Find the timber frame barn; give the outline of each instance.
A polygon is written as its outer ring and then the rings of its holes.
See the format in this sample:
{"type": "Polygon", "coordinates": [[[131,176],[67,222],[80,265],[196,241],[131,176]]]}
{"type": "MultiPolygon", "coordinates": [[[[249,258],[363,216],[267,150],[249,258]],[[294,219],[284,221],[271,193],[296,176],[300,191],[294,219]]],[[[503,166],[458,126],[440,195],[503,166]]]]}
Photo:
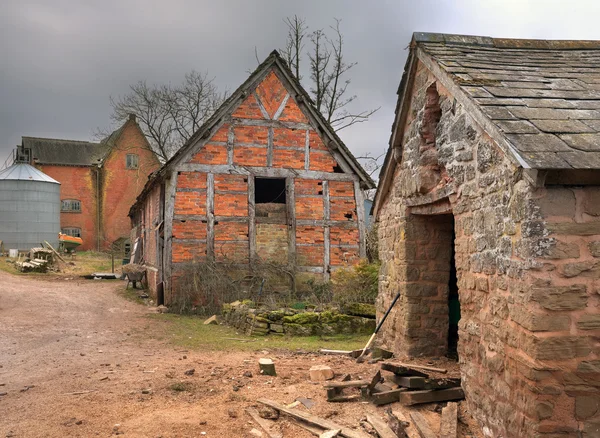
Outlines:
{"type": "Polygon", "coordinates": [[[334,268],[356,263],[366,255],[365,238],[365,219],[363,190],[375,187],[373,181],[314,106],[310,98],[277,52],[273,51],[269,56],[170,160],[151,177],[129,213],[133,225],[132,240],[138,240],[138,255],[148,269],[149,288],[159,304],[170,304],[177,291],[178,281],[189,267],[202,262],[222,262],[242,271],[257,263],[267,262],[284,266],[291,273],[291,286],[299,290],[309,280],[326,281],[334,268]]]}

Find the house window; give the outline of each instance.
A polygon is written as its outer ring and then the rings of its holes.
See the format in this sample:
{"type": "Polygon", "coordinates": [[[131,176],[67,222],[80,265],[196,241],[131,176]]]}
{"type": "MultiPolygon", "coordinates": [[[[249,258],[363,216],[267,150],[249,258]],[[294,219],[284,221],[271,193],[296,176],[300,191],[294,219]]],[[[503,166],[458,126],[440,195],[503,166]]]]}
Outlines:
{"type": "Polygon", "coordinates": [[[62,200],[61,203],[61,212],[81,212],[81,202],[78,200],[72,200],[68,199],[66,200],[62,200]]]}
{"type": "Polygon", "coordinates": [[[282,204],[286,204],[286,180],[283,178],[255,178],[255,204],[269,203],[282,204]]]}
{"type": "Polygon", "coordinates": [[[137,169],[138,167],[138,155],[136,154],[127,154],[126,159],[126,168],[129,169],[137,169]]]}
{"type": "Polygon", "coordinates": [[[81,228],[69,227],[67,228],[63,228],[61,231],[63,234],[74,237],[81,237],[81,228]]]}

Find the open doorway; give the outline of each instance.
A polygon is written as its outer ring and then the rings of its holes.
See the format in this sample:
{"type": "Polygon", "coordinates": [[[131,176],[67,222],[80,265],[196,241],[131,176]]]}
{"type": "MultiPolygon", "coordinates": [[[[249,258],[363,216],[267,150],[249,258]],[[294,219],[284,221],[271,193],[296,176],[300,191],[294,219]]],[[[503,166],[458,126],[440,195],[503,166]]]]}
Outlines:
{"type": "Polygon", "coordinates": [[[454,360],[458,360],[458,349],[457,351],[459,337],[458,330],[458,325],[460,318],[460,308],[458,284],[455,256],[455,232],[452,233],[450,272],[448,288],[448,313],[449,317],[448,338],[448,350],[447,357],[454,360]]]}

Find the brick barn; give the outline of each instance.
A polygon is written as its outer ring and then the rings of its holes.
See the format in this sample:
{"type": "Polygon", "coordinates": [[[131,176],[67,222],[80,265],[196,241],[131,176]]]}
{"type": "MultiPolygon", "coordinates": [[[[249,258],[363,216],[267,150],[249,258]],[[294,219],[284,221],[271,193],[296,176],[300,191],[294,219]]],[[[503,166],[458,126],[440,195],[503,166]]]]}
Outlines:
{"type": "Polygon", "coordinates": [[[131,225],[128,215],[129,208],[141,192],[151,173],[159,168],[160,164],[134,117],[132,116],[121,127],[99,143],[80,141],[31,137],[22,137],[22,144],[17,147],[17,159],[28,162],[61,183],[61,210],[60,219],[62,232],[69,235],[81,237],[84,243],[77,249],[84,250],[108,250],[113,243],[120,244],[129,240],[131,225]]]}
{"type": "Polygon", "coordinates": [[[149,285],[159,302],[170,303],[177,292],[176,279],[190,266],[204,261],[228,263],[243,270],[257,263],[270,262],[286,266],[292,275],[295,287],[300,288],[309,278],[327,280],[332,269],[357,262],[365,253],[365,237],[363,189],[374,188],[374,183],[318,111],[277,52],[273,52],[224,103],[147,185],[130,212],[136,238],[140,238],[141,256],[148,268],[149,285]]]}
{"type": "Polygon", "coordinates": [[[398,93],[399,97],[390,143],[373,209],[379,228],[381,266],[378,312],[382,312],[399,290],[402,297],[383,330],[382,342],[402,357],[441,357],[456,349],[468,408],[478,421],[487,437],[599,437],[600,429],[600,42],[517,40],[415,33],[398,93]]]}

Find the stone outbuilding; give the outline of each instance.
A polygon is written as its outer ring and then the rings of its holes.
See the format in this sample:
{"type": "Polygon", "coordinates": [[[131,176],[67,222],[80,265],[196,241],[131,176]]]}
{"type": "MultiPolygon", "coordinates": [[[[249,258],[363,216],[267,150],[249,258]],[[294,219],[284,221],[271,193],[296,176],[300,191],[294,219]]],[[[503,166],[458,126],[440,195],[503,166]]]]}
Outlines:
{"type": "Polygon", "coordinates": [[[401,298],[383,329],[382,342],[401,357],[441,357],[456,348],[468,407],[488,437],[599,437],[600,429],[600,42],[521,40],[415,33],[398,93],[399,98],[388,151],[375,201],[374,215],[379,225],[381,267],[378,312],[383,312],[399,290],[401,298]]]}
{"type": "Polygon", "coordinates": [[[159,302],[169,305],[189,278],[182,278],[195,266],[206,263],[226,265],[241,272],[262,263],[280,266],[285,272],[289,287],[299,289],[311,279],[320,282],[328,279],[331,271],[339,267],[354,264],[366,253],[363,190],[375,187],[373,181],[314,106],[310,98],[277,52],[273,52],[223,104],[175,155],[149,181],[129,213],[141,251],[140,255],[148,269],[149,288],[159,302]]]}

